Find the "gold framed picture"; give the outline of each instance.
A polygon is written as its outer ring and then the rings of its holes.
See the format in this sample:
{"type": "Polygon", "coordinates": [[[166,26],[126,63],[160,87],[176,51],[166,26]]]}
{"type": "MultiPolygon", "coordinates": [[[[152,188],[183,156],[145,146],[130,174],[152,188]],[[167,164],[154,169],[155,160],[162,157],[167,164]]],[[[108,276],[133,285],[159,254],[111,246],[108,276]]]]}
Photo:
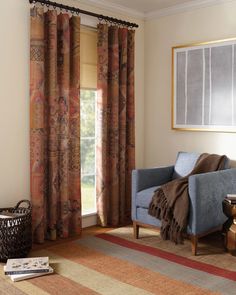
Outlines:
{"type": "Polygon", "coordinates": [[[222,40],[172,47],[172,129],[179,130],[204,131],[236,132],[236,38],[222,40]]]}

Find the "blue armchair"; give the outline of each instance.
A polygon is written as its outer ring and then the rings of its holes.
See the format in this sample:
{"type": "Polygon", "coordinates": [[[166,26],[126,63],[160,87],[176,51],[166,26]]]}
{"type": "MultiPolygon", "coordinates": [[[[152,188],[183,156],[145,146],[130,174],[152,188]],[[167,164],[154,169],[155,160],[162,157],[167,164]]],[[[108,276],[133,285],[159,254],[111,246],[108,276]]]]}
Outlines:
{"type": "MultiPolygon", "coordinates": [[[[222,201],[228,193],[236,193],[236,168],[229,169],[229,160],[227,159],[225,163],[225,170],[194,175],[189,176],[189,196],[190,200],[189,217],[187,229],[187,234],[191,237],[192,251],[193,255],[196,255],[198,238],[220,229],[226,220],[222,210],[222,201]]],[[[188,175],[192,170],[200,154],[195,153],[179,152],[176,161],[175,165],[166,167],[132,170],[132,218],[135,238],[137,239],[139,235],[139,227],[161,227],[161,221],[148,214],[148,208],[155,190],[161,185],[174,179],[188,175]]]]}

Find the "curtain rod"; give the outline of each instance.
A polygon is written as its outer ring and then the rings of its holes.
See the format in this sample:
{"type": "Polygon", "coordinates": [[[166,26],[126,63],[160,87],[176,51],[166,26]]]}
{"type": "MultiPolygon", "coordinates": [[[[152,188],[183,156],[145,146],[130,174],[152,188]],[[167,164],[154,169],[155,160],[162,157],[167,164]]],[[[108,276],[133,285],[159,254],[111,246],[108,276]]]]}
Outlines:
{"type": "Polygon", "coordinates": [[[42,3],[40,4],[45,5],[48,7],[59,8],[67,11],[71,11],[76,13],[79,14],[83,14],[98,18],[100,20],[104,20],[113,23],[124,25],[128,27],[133,27],[138,28],[138,26],[136,23],[132,23],[118,19],[112,17],[101,15],[103,14],[97,14],[92,12],[69,6],[55,2],[54,2],[47,0],[29,0],[29,3],[42,3]]]}

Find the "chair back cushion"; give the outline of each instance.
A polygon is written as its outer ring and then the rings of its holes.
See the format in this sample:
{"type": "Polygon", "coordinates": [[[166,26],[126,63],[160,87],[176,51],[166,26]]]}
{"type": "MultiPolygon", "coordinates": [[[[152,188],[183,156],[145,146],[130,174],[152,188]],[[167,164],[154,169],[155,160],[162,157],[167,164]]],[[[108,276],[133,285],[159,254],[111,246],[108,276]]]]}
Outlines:
{"type": "MultiPolygon", "coordinates": [[[[201,154],[199,153],[180,152],[179,152],[177,156],[176,162],[174,167],[174,171],[172,179],[177,179],[181,177],[183,177],[189,174],[193,169],[198,159],[201,154]]],[[[224,169],[228,169],[229,167],[229,162],[230,162],[228,158],[227,157],[224,165],[224,169]]]]}
{"type": "Polygon", "coordinates": [[[192,171],[194,167],[196,162],[200,155],[200,153],[199,153],[180,152],[179,152],[177,156],[174,168],[174,171],[172,179],[175,179],[186,176],[187,175],[192,171]]]}

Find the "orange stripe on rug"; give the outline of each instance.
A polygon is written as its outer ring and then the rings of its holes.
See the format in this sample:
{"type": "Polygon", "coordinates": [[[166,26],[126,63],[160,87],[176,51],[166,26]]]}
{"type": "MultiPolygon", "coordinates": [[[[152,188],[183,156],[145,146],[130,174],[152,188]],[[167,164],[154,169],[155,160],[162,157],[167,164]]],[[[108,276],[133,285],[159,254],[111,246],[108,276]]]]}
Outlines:
{"type": "Polygon", "coordinates": [[[96,292],[73,281],[58,274],[55,274],[55,273],[50,275],[31,279],[30,282],[31,283],[52,295],[66,295],[64,294],[76,295],[80,294],[87,295],[96,295],[100,294],[96,292]]]}
{"type": "Polygon", "coordinates": [[[0,294],[8,295],[20,295],[24,294],[31,295],[51,295],[47,292],[30,283],[30,280],[26,280],[17,282],[13,282],[8,276],[4,275],[3,269],[4,268],[0,269],[0,279],[2,282],[0,281],[0,294]]]}
{"type": "Polygon", "coordinates": [[[170,278],[159,273],[131,263],[99,252],[77,244],[72,241],[66,248],[59,246],[51,247],[50,251],[67,259],[85,266],[96,271],[116,279],[127,284],[131,285],[152,293],[161,295],[174,294],[205,294],[203,295],[212,294],[219,294],[218,292],[214,292],[170,278]]]}
{"type": "MultiPolygon", "coordinates": [[[[52,262],[55,269],[55,272],[80,284],[88,288],[97,292],[102,295],[149,295],[153,294],[144,290],[125,283],[96,271],[79,263],[74,262],[59,255],[58,255],[52,251],[45,250],[41,250],[33,253],[37,256],[49,256],[51,264],[52,262]]],[[[67,246],[67,250],[70,251],[70,245],[68,242],[67,246]]],[[[81,293],[77,295],[82,295],[81,293]]]]}

